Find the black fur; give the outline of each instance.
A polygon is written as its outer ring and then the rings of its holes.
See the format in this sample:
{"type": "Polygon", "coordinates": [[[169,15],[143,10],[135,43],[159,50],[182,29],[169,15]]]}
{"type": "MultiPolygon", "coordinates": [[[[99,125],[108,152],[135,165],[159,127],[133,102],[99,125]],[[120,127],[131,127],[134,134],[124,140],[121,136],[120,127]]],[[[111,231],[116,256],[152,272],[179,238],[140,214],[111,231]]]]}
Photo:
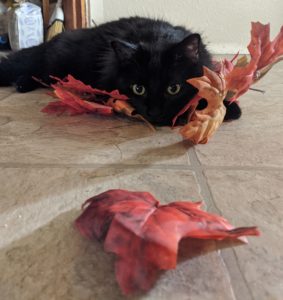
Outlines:
{"type": "MultiPolygon", "coordinates": [[[[45,82],[50,83],[50,74],[62,78],[69,74],[96,88],[111,90],[117,89],[122,93],[128,95],[137,112],[141,114],[151,122],[160,125],[170,125],[173,118],[195,93],[196,89],[186,83],[186,79],[202,75],[202,66],[211,66],[211,56],[203,44],[199,35],[194,34],[182,27],[175,27],[167,22],[136,17],[106,23],[93,29],[84,29],[66,32],[59,35],[50,41],[41,45],[13,53],[0,62],[0,85],[6,85],[15,84],[18,92],[28,92],[38,87],[38,83],[33,80],[32,76],[40,78],[45,82]],[[174,95],[169,94],[168,89],[175,91],[179,88],[180,84],[180,91],[174,95]],[[137,90],[144,93],[140,96],[136,95],[137,90]]],[[[232,111],[226,115],[231,119],[236,118],[232,111]]],[[[240,115],[237,110],[236,115],[240,115]]]]}

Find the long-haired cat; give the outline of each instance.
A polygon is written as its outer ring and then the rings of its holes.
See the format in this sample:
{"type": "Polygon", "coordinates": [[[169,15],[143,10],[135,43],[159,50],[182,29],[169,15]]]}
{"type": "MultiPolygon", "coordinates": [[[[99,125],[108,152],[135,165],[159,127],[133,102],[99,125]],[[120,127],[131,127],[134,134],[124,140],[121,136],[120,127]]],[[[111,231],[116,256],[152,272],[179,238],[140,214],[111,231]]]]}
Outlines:
{"type": "MultiPolygon", "coordinates": [[[[49,74],[62,78],[69,74],[80,80],[97,88],[108,90],[118,89],[122,93],[127,95],[137,112],[142,115],[149,121],[158,125],[170,125],[173,118],[195,94],[198,91],[185,81],[193,77],[202,76],[202,66],[211,67],[211,56],[203,43],[199,34],[191,32],[183,27],[172,25],[164,21],[138,17],[132,17],[110,22],[91,29],[82,29],[63,33],[57,36],[50,41],[38,46],[12,53],[0,62],[0,86],[15,84],[18,92],[28,92],[38,87],[38,83],[33,80],[32,76],[40,78],[45,82],[50,82],[49,74]]],[[[240,117],[241,111],[237,104],[227,105],[226,119],[236,119],[240,117]]]]}

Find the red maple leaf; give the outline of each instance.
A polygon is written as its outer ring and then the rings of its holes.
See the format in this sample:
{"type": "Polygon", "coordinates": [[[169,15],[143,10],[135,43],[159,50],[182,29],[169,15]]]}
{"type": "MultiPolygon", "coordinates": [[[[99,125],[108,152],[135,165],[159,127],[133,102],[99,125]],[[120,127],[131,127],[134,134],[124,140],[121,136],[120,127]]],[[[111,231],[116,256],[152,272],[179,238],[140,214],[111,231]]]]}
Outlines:
{"type": "Polygon", "coordinates": [[[256,68],[260,69],[268,65],[274,63],[282,54],[283,56],[283,25],[279,33],[271,43],[270,38],[270,24],[262,24],[259,22],[253,22],[252,25],[252,32],[251,30],[252,37],[254,37],[259,40],[260,40],[260,47],[261,55],[258,63],[258,67],[256,68]]]}
{"type": "MultiPolygon", "coordinates": [[[[52,102],[48,104],[48,106],[42,109],[43,112],[52,113],[54,112],[49,109],[62,107],[62,113],[67,112],[72,115],[76,114],[80,114],[92,112],[93,113],[95,112],[102,115],[110,115],[113,113],[113,109],[111,107],[98,103],[88,101],[81,98],[75,94],[59,86],[57,86],[54,91],[55,96],[57,96],[61,101],[52,102]]],[[[56,114],[61,113],[60,109],[56,112],[54,113],[58,113],[56,114]]]]}
{"type": "Polygon", "coordinates": [[[120,94],[118,90],[115,90],[111,92],[108,92],[104,90],[97,89],[85,84],[79,80],[75,79],[72,75],[68,75],[64,80],[54,76],[49,76],[53,79],[57,81],[56,84],[51,85],[55,90],[58,86],[71,91],[83,94],[87,93],[95,95],[106,95],[110,97],[110,98],[114,98],[118,100],[128,100],[128,97],[124,95],[120,94]]]}
{"type": "Polygon", "coordinates": [[[58,82],[50,86],[54,89],[53,96],[61,101],[55,101],[51,102],[46,106],[41,111],[50,114],[57,114],[68,113],[72,115],[87,113],[97,113],[103,115],[109,115],[113,114],[113,107],[107,105],[107,101],[113,99],[122,102],[126,101],[128,99],[125,95],[121,95],[117,90],[110,92],[93,88],[89,85],[85,85],[82,81],[76,80],[73,76],[69,75],[63,80],[52,76],[50,77],[58,82]]]}
{"type": "Polygon", "coordinates": [[[270,70],[272,66],[283,58],[283,25],[280,31],[273,41],[270,41],[270,24],[263,25],[259,22],[252,22],[251,36],[251,40],[248,46],[248,49],[251,57],[249,62],[245,65],[237,65],[233,66],[229,63],[229,69],[224,72],[226,82],[227,90],[231,91],[235,94],[229,101],[234,101],[246,92],[247,92],[251,85],[266,74],[270,70]]]}
{"type": "Polygon", "coordinates": [[[156,281],[159,270],[172,269],[176,267],[179,241],[184,238],[212,239],[221,240],[227,238],[236,239],[244,235],[260,235],[256,227],[235,228],[223,218],[200,210],[201,202],[174,202],[167,205],[162,205],[148,192],[131,192],[124,190],[110,190],[85,201],[84,210],[80,217],[74,223],[82,235],[92,239],[104,240],[104,247],[106,251],[114,253],[117,257],[115,265],[116,277],[124,295],[143,290],[148,290],[156,281]]]}

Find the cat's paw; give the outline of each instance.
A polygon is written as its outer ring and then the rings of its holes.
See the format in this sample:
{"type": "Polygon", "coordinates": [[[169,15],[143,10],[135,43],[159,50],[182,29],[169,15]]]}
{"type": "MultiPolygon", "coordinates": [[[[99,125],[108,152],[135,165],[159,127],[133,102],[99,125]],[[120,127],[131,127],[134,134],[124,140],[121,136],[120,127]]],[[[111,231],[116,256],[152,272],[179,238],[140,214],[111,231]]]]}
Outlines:
{"type": "Polygon", "coordinates": [[[21,93],[24,93],[32,91],[36,89],[38,85],[31,77],[23,76],[19,76],[16,82],[16,90],[21,93]]]}
{"type": "Polygon", "coordinates": [[[224,121],[230,121],[235,120],[240,118],[242,113],[241,109],[238,104],[239,103],[234,102],[230,103],[229,101],[225,101],[224,99],[224,104],[226,108],[226,113],[224,119],[224,121]]]}

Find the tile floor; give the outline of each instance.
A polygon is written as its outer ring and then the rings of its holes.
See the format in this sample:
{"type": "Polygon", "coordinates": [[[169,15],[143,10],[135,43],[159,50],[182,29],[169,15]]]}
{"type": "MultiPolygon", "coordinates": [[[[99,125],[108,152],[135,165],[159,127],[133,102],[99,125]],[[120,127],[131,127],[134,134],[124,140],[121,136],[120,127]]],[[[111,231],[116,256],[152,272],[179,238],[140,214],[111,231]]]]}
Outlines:
{"type": "Polygon", "coordinates": [[[55,117],[42,114],[39,110],[51,99],[41,90],[23,95],[14,93],[13,88],[0,88],[0,298],[4,300],[58,300],[115,300],[124,299],[114,279],[113,257],[103,252],[102,246],[97,242],[91,242],[81,237],[73,227],[73,220],[79,215],[82,202],[89,197],[111,188],[150,191],[163,202],[178,200],[204,200],[208,210],[225,216],[236,226],[259,225],[262,237],[249,239],[249,244],[221,250],[212,242],[197,246],[189,259],[180,259],[177,269],[163,273],[154,288],[146,294],[127,299],[222,300],[283,300],[283,107],[283,64],[276,67],[256,86],[267,91],[264,95],[251,91],[241,98],[243,117],[240,121],[224,124],[208,144],[191,147],[182,141],[179,135],[167,128],[158,129],[155,134],[142,124],[119,117],[105,118],[95,116],[55,117]]]}

